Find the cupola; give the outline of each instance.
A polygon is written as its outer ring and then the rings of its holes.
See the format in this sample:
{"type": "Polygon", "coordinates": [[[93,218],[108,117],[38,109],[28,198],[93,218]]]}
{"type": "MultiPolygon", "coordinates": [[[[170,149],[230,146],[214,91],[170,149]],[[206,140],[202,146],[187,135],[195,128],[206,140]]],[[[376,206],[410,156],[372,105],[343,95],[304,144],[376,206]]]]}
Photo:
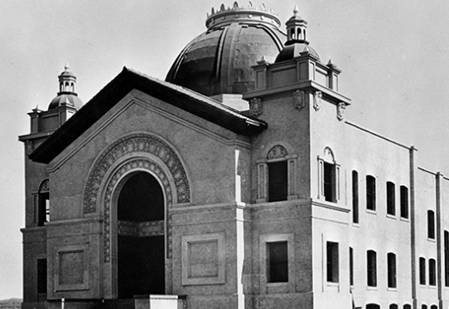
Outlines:
{"type": "Polygon", "coordinates": [[[55,109],[61,106],[65,106],[72,107],[78,110],[82,107],[83,103],[78,97],[77,93],[75,91],[76,80],[76,76],[69,70],[68,64],[66,64],[62,73],[58,76],[59,82],[59,91],[56,96],[50,103],[48,109],[49,110],[55,109]]]}
{"type": "Polygon", "coordinates": [[[308,44],[306,32],[307,30],[307,21],[302,18],[299,14],[299,10],[296,5],[293,11],[293,16],[286,22],[287,32],[287,41],[284,45],[290,45],[296,43],[304,43],[308,44]]]}

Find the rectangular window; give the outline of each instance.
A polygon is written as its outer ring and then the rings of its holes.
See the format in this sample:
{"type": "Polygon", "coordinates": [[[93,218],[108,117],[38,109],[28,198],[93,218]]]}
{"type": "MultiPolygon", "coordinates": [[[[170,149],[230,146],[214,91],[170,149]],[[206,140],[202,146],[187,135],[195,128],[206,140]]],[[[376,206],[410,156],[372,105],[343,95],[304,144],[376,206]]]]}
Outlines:
{"type": "Polygon", "coordinates": [[[352,209],[352,213],[353,223],[359,223],[359,202],[358,183],[358,175],[357,171],[352,171],[352,205],[353,205],[352,209]]]}
{"type": "Polygon", "coordinates": [[[444,231],[444,270],[445,286],[448,287],[449,285],[449,233],[448,231],[444,231]]]}
{"type": "Polygon", "coordinates": [[[331,202],[336,202],[336,180],[335,165],[325,162],[323,167],[324,169],[323,181],[324,191],[325,200],[331,202]]]}
{"type": "Polygon", "coordinates": [[[327,281],[336,283],[339,282],[339,262],[338,247],[338,243],[332,242],[327,242],[327,281]]]}
{"type": "Polygon", "coordinates": [[[366,197],[367,209],[375,211],[376,209],[376,181],[374,177],[367,174],[366,179],[366,197]]]}
{"type": "Polygon", "coordinates": [[[400,194],[401,212],[401,217],[404,218],[408,219],[409,215],[408,196],[408,188],[404,186],[401,186],[400,189],[400,194]]]}
{"type": "Polygon", "coordinates": [[[395,215],[395,184],[392,182],[387,182],[387,214],[391,215],[395,215]]]}
{"type": "Polygon", "coordinates": [[[288,241],[283,241],[281,242],[273,242],[267,243],[267,277],[268,275],[267,282],[271,283],[288,282],[288,241]]]}
{"type": "Polygon", "coordinates": [[[431,286],[435,286],[436,284],[436,263],[435,259],[429,259],[429,285],[431,286]]]}
{"type": "Polygon", "coordinates": [[[353,255],[353,249],[351,246],[349,249],[349,268],[350,282],[350,286],[353,286],[354,284],[354,272],[353,255]]]}
{"type": "Polygon", "coordinates": [[[395,288],[397,287],[396,276],[396,255],[393,253],[388,253],[387,257],[387,261],[388,281],[388,288],[395,288]]]}
{"type": "Polygon", "coordinates": [[[269,202],[281,201],[287,200],[288,192],[288,170],[287,161],[281,161],[279,162],[268,163],[268,196],[269,202]]]}
{"type": "Polygon", "coordinates": [[[50,220],[50,206],[49,193],[47,192],[45,193],[39,193],[38,195],[37,216],[37,225],[39,226],[43,226],[45,222],[49,222],[50,220]]]}
{"type": "Polygon", "coordinates": [[[420,283],[421,285],[425,285],[426,283],[426,263],[425,258],[421,257],[419,259],[419,273],[420,283]]]}
{"type": "Polygon", "coordinates": [[[370,287],[376,287],[377,285],[377,255],[375,251],[371,250],[367,251],[367,285],[370,287]]]}
{"type": "Polygon", "coordinates": [[[428,226],[428,238],[431,239],[435,239],[435,216],[433,211],[432,210],[428,210],[427,215],[428,223],[427,228],[428,226]]]}
{"type": "Polygon", "coordinates": [[[40,294],[46,294],[47,292],[47,260],[45,259],[37,259],[37,293],[40,294]]]}

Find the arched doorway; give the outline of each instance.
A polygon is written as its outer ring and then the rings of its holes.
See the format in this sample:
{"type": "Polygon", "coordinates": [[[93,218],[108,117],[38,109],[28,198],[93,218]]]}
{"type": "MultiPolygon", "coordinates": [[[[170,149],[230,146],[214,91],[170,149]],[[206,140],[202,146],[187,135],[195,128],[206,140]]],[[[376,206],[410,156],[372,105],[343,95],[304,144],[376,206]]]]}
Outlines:
{"type": "Polygon", "coordinates": [[[144,294],[165,294],[165,260],[164,231],[165,203],[163,191],[158,181],[150,173],[139,171],[129,175],[123,180],[119,190],[117,203],[117,276],[118,298],[131,298],[135,295],[144,294]]]}

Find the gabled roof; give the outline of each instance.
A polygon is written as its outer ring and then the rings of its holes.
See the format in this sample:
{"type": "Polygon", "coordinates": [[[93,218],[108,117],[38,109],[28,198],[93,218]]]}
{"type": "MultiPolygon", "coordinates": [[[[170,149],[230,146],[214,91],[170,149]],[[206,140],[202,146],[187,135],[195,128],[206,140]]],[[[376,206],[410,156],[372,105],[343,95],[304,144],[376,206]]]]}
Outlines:
{"type": "Polygon", "coordinates": [[[267,123],[242,114],[238,111],[210,98],[185,88],[147,76],[124,67],[122,71],[108,84],[45,141],[28,157],[32,160],[43,163],[48,163],[60,153],[132,90],[136,89],[170,104],[214,123],[238,134],[249,136],[256,134],[267,128],[267,123]]]}

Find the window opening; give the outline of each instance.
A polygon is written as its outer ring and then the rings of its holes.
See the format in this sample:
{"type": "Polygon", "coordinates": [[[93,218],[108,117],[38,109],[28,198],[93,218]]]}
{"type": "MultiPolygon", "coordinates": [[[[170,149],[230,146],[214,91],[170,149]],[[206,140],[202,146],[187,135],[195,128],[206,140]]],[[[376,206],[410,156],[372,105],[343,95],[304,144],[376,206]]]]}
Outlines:
{"type": "Polygon", "coordinates": [[[388,288],[395,288],[397,287],[396,274],[396,255],[393,253],[388,253],[387,257],[387,261],[388,279],[388,288]]]}
{"type": "Polygon", "coordinates": [[[419,259],[419,273],[420,283],[421,285],[425,285],[426,283],[426,263],[425,258],[421,257],[419,259]]]}
{"type": "Polygon", "coordinates": [[[401,186],[400,189],[400,194],[401,212],[401,217],[404,218],[408,219],[409,215],[409,213],[408,208],[409,210],[408,203],[408,188],[404,186],[401,186]]]}
{"type": "Polygon", "coordinates": [[[338,247],[338,243],[332,242],[327,242],[327,281],[330,282],[338,283],[339,281],[339,262],[338,247]]]}
{"type": "Polygon", "coordinates": [[[435,286],[436,284],[436,263],[435,259],[429,259],[429,285],[431,286],[435,286]]]}
{"type": "Polygon", "coordinates": [[[395,215],[395,184],[392,182],[387,182],[387,214],[391,215],[395,215]]]}
{"type": "Polygon", "coordinates": [[[269,184],[268,192],[269,202],[280,201],[287,200],[288,192],[288,170],[287,161],[276,162],[268,163],[268,174],[269,184]]]}
{"type": "Polygon", "coordinates": [[[268,275],[267,282],[271,283],[288,282],[288,244],[287,240],[282,242],[273,242],[267,243],[267,258],[268,262],[267,264],[268,268],[267,275],[268,275]]]}
{"type": "Polygon", "coordinates": [[[353,286],[354,284],[354,272],[353,255],[353,249],[351,246],[349,249],[349,264],[350,282],[350,286],[353,286]]]}
{"type": "Polygon", "coordinates": [[[370,249],[367,253],[367,285],[370,287],[376,287],[377,285],[377,261],[376,252],[370,249]]]}
{"type": "Polygon", "coordinates": [[[324,162],[324,192],[325,200],[330,202],[334,202],[336,201],[335,194],[335,169],[334,165],[326,162],[324,162]]]}
{"type": "Polygon", "coordinates": [[[367,209],[375,211],[376,209],[376,181],[374,177],[369,175],[367,176],[366,177],[366,195],[367,209]]]}
{"type": "Polygon", "coordinates": [[[359,202],[358,183],[358,175],[357,171],[352,171],[352,203],[353,207],[352,208],[353,212],[352,215],[353,219],[353,223],[359,223],[359,202]]]}
{"type": "Polygon", "coordinates": [[[46,294],[47,292],[47,260],[45,259],[37,259],[37,293],[40,294],[46,294]]]}
{"type": "Polygon", "coordinates": [[[432,210],[428,210],[427,214],[428,224],[428,238],[431,239],[435,239],[435,216],[433,211],[432,210]]]}
{"type": "Polygon", "coordinates": [[[444,271],[445,285],[446,287],[449,286],[449,233],[448,231],[444,231],[444,271]]]}

